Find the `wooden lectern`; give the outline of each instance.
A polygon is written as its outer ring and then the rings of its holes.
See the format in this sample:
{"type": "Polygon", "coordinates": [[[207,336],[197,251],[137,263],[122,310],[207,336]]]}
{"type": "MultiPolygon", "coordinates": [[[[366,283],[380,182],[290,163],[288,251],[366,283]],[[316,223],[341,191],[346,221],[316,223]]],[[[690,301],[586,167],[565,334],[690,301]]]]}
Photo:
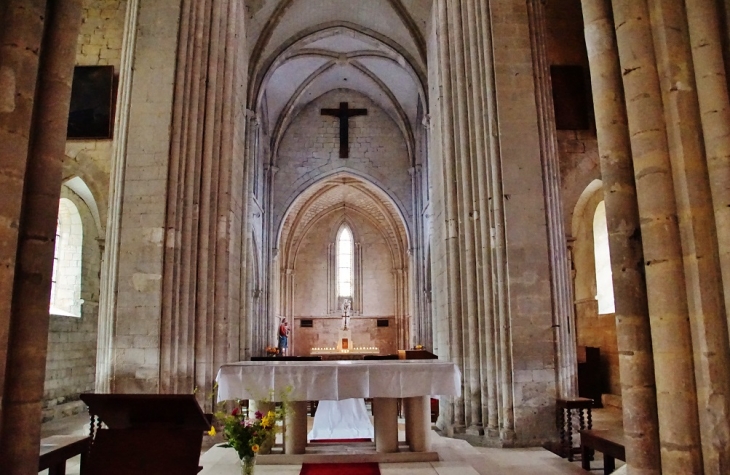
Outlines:
{"type": "Polygon", "coordinates": [[[200,471],[199,462],[203,433],[210,429],[210,422],[203,413],[194,395],[100,394],[81,394],[81,399],[88,407],[92,419],[91,440],[86,467],[82,467],[82,474],[89,475],[193,475],[200,471]],[[102,422],[107,428],[101,428],[102,422]]]}

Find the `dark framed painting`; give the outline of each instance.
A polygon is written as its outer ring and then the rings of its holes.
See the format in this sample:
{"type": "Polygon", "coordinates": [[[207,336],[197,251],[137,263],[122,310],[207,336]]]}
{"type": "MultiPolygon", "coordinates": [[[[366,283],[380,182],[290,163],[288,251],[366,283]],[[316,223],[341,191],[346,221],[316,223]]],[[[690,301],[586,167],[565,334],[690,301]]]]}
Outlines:
{"type": "Polygon", "coordinates": [[[113,135],[113,125],[114,115],[113,110],[115,79],[113,66],[75,66],[74,73],[67,134],[67,139],[111,139],[113,135]]]}
{"type": "Polygon", "coordinates": [[[588,130],[590,126],[590,97],[587,88],[586,74],[583,67],[579,65],[551,65],[550,70],[552,83],[556,125],[557,130],[588,130]]]}

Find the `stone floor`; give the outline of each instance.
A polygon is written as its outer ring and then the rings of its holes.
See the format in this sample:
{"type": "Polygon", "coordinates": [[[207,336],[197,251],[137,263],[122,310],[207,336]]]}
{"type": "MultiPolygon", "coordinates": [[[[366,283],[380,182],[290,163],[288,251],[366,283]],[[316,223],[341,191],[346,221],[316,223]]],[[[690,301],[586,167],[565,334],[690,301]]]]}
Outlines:
{"type": "MultiPolygon", "coordinates": [[[[592,463],[593,472],[586,472],[580,468],[580,462],[571,463],[541,448],[501,449],[474,447],[462,440],[444,438],[433,432],[434,440],[433,448],[439,455],[440,461],[427,463],[393,463],[380,465],[382,475],[570,475],[575,474],[602,473],[602,461],[599,454],[596,461],[592,463]]],[[[232,450],[216,447],[205,450],[201,457],[201,464],[204,468],[200,475],[240,475],[240,470],[235,454],[232,450]]],[[[62,434],[86,434],[88,430],[88,416],[80,415],[44,424],[42,428],[43,437],[62,434]]],[[[621,411],[616,409],[594,410],[594,428],[609,428],[621,426],[621,411]]],[[[298,475],[301,469],[299,465],[282,465],[272,466],[258,465],[255,470],[255,475],[298,475]]],[[[66,475],[79,475],[79,463],[77,458],[69,460],[66,475]]],[[[43,471],[39,475],[47,475],[47,471],[43,471]]]]}

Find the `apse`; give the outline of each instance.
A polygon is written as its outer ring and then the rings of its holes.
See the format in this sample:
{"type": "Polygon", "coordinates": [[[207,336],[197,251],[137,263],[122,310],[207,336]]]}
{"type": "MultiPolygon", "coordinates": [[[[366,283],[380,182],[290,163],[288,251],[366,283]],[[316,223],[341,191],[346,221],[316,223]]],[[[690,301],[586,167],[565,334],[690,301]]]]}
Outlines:
{"type": "Polygon", "coordinates": [[[352,333],[352,350],[390,355],[405,346],[409,336],[408,281],[408,237],[403,219],[397,207],[384,192],[365,180],[350,174],[340,173],[320,181],[303,192],[287,211],[279,237],[279,314],[291,322],[291,347],[293,355],[307,356],[324,348],[337,348],[345,307],[349,304],[350,316],[346,323],[352,333]]]}

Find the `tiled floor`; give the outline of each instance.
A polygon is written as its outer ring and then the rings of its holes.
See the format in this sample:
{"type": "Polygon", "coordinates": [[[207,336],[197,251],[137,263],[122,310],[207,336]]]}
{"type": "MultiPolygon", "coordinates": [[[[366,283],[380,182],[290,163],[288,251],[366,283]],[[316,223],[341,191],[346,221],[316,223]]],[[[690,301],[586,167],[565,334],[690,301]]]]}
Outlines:
{"type": "MultiPolygon", "coordinates": [[[[434,432],[434,450],[438,452],[441,461],[426,463],[393,463],[380,465],[381,475],[558,475],[589,474],[580,468],[580,462],[571,463],[541,448],[500,449],[473,447],[463,440],[444,438],[434,432]]],[[[214,447],[201,454],[201,464],[204,468],[200,475],[240,475],[240,470],[234,450],[214,447]]],[[[84,414],[59,421],[44,424],[42,431],[44,437],[59,434],[85,434],[88,429],[88,419],[84,414]]],[[[614,409],[594,411],[594,427],[606,428],[620,426],[621,412],[614,409]]],[[[298,475],[301,469],[300,465],[258,465],[255,470],[255,475],[298,475]]],[[[79,475],[78,458],[69,460],[66,475],[79,475]]],[[[602,473],[602,460],[593,463],[594,473],[602,473]]],[[[38,475],[48,475],[46,470],[38,475]]]]}
{"type": "MultiPolygon", "coordinates": [[[[438,462],[412,463],[396,463],[380,464],[381,475],[538,475],[557,475],[588,474],[576,463],[571,463],[541,448],[513,449],[494,449],[473,447],[463,440],[443,438],[434,433],[434,447],[442,460],[438,462]]],[[[201,457],[201,464],[205,467],[200,475],[238,475],[240,471],[236,455],[232,450],[214,447],[201,457]]],[[[301,465],[258,465],[255,470],[255,475],[298,475],[301,465]]]]}

